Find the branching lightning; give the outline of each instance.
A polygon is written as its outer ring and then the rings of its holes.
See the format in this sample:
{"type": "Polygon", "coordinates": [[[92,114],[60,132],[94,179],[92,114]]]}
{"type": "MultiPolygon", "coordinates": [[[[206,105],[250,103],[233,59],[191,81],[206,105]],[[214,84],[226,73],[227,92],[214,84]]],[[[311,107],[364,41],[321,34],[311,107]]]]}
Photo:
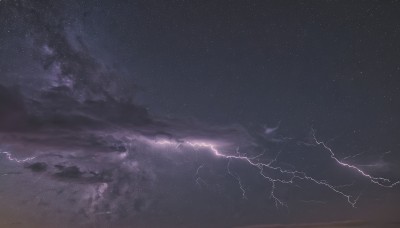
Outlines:
{"type": "Polygon", "coordinates": [[[341,161],[337,158],[331,148],[327,146],[324,142],[318,140],[315,135],[315,131],[313,130],[312,129],[313,134],[313,138],[314,140],[317,145],[321,145],[330,153],[330,157],[338,164],[345,167],[352,169],[356,171],[360,174],[369,179],[372,183],[377,184],[383,187],[392,187],[400,183],[400,181],[398,181],[394,182],[386,178],[378,177],[374,177],[369,174],[365,173],[365,172],[354,165],[349,164],[341,161]]]}
{"type": "MultiPolygon", "coordinates": [[[[296,170],[288,170],[276,165],[277,160],[280,153],[279,151],[275,158],[266,163],[259,162],[257,158],[262,155],[251,157],[241,154],[237,150],[235,154],[238,155],[227,155],[218,150],[216,144],[200,141],[192,141],[190,140],[178,143],[170,140],[162,140],[154,142],[159,145],[169,145],[177,147],[186,145],[197,150],[197,149],[202,148],[208,150],[218,157],[228,159],[227,170],[228,174],[232,176],[238,183],[239,187],[242,192],[243,199],[247,199],[246,194],[246,190],[239,176],[230,169],[230,164],[232,160],[242,161],[258,169],[261,177],[271,183],[270,197],[274,200],[276,207],[281,206],[287,207],[286,203],[284,202],[276,196],[275,192],[278,183],[283,184],[294,184],[295,180],[306,180],[318,185],[324,186],[325,187],[345,198],[349,204],[354,208],[360,196],[360,193],[357,197],[348,194],[341,190],[339,190],[345,186],[349,186],[353,184],[345,185],[335,186],[324,180],[318,180],[306,174],[305,172],[296,170]],[[282,174],[282,178],[275,178],[271,177],[266,174],[267,169],[275,171],[282,174]]],[[[313,139],[315,143],[314,146],[318,146],[321,145],[330,155],[334,162],[343,167],[354,170],[375,184],[385,187],[392,187],[400,183],[400,181],[393,182],[388,179],[381,177],[374,177],[353,165],[340,161],[335,155],[332,149],[323,142],[317,139],[313,129],[313,139]]],[[[202,167],[200,166],[196,172],[196,176],[202,167]]]]}
{"type": "Polygon", "coordinates": [[[11,161],[13,161],[19,163],[23,163],[29,161],[30,161],[36,158],[37,157],[30,157],[23,159],[19,159],[12,157],[12,154],[8,152],[7,152],[3,151],[5,152],[0,152],[0,154],[5,154],[6,158],[11,161]]]}
{"type": "Polygon", "coordinates": [[[201,183],[208,185],[207,184],[200,176],[200,172],[199,174],[200,170],[204,167],[204,164],[203,164],[198,167],[194,176],[196,184],[199,184],[197,185],[201,186],[201,183]]]}
{"type": "Polygon", "coordinates": [[[230,165],[231,159],[228,159],[227,167],[227,171],[229,175],[233,177],[235,179],[236,179],[242,192],[242,197],[243,199],[247,199],[246,194],[245,188],[244,188],[240,177],[235,173],[230,170],[230,165]]]}

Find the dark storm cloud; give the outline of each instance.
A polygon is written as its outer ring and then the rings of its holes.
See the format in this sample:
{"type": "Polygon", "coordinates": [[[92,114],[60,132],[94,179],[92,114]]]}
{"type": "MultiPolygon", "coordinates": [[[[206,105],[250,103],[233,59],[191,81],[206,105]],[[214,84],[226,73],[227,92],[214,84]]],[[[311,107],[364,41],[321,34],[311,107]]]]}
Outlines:
{"type": "Polygon", "coordinates": [[[33,171],[34,172],[42,172],[47,170],[47,164],[44,162],[37,162],[30,164],[25,167],[33,171]]]}
{"type": "Polygon", "coordinates": [[[151,118],[148,114],[146,109],[129,101],[118,101],[111,97],[104,100],[92,100],[78,101],[69,88],[61,87],[51,88],[47,90],[41,90],[38,96],[27,98],[20,92],[18,87],[10,88],[0,85],[0,130],[26,130],[47,127],[74,128],[94,128],[103,127],[112,124],[131,126],[139,126],[151,123],[151,118]]]}
{"type": "Polygon", "coordinates": [[[58,88],[43,92],[37,100],[33,101],[41,107],[42,113],[38,113],[39,115],[43,115],[45,119],[49,118],[48,114],[53,113],[53,122],[70,126],[77,125],[75,126],[94,125],[107,122],[119,124],[136,125],[149,124],[151,121],[146,109],[133,103],[132,101],[124,100],[123,101],[114,99],[113,97],[109,97],[103,100],[88,100],[80,101],[76,100],[71,91],[67,88],[62,88],[58,87],[58,88]]]}

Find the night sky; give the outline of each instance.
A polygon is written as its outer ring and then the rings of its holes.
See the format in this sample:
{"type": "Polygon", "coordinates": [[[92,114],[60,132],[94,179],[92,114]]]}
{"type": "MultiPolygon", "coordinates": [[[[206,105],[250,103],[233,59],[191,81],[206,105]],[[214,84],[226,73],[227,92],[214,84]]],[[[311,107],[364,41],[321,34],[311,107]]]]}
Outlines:
{"type": "Polygon", "coordinates": [[[53,1],[49,0],[0,0],[0,227],[289,227],[399,227],[400,188],[400,1],[326,1],[184,0],[120,0],[53,1]]]}

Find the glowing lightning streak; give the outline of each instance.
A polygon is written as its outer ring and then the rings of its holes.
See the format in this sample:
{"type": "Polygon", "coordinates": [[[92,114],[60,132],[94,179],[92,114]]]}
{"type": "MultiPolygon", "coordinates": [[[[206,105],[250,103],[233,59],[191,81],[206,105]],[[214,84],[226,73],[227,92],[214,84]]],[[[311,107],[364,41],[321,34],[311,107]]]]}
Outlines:
{"type": "Polygon", "coordinates": [[[366,152],[362,152],[360,153],[356,153],[358,154],[348,156],[343,158],[343,160],[346,160],[350,158],[354,158],[361,155],[365,153],[366,152]]]}
{"type": "Polygon", "coordinates": [[[0,152],[0,154],[5,154],[8,159],[8,160],[18,162],[16,163],[21,163],[29,161],[34,159],[37,157],[29,157],[24,159],[20,159],[14,158],[12,157],[11,153],[7,152],[0,152]]]}
{"type": "Polygon", "coordinates": [[[330,157],[340,165],[354,170],[356,171],[365,177],[367,177],[371,182],[379,185],[383,187],[392,187],[400,183],[400,181],[393,182],[388,179],[380,177],[374,177],[366,173],[362,170],[355,166],[341,161],[337,158],[331,148],[328,147],[324,142],[320,141],[318,141],[315,135],[315,131],[312,129],[314,141],[315,141],[317,145],[321,145],[330,153],[330,157]]]}
{"type": "Polygon", "coordinates": [[[243,199],[247,199],[246,194],[245,188],[243,187],[241,179],[236,173],[231,172],[230,167],[230,165],[231,159],[229,159],[227,164],[227,168],[228,174],[232,176],[232,177],[236,179],[242,192],[242,197],[243,199]]]}
{"type": "Polygon", "coordinates": [[[198,167],[194,176],[196,183],[197,184],[200,186],[201,186],[201,183],[206,184],[207,184],[199,175],[200,170],[204,167],[204,164],[203,164],[198,167]]]}
{"type": "MultiPolygon", "coordinates": [[[[276,188],[276,181],[285,184],[293,184],[295,178],[296,179],[308,180],[320,185],[322,185],[329,188],[335,192],[341,195],[346,198],[348,202],[354,207],[358,199],[351,200],[352,196],[348,195],[329,184],[324,181],[319,181],[311,177],[306,175],[306,173],[298,171],[292,171],[283,169],[280,167],[272,166],[276,158],[268,163],[253,162],[250,158],[241,156],[225,155],[219,152],[215,147],[215,145],[207,143],[202,142],[198,143],[190,142],[185,143],[195,148],[197,147],[201,147],[210,149],[216,156],[223,157],[229,159],[236,159],[243,160],[260,170],[260,175],[272,183],[272,188],[270,196],[274,199],[276,205],[286,206],[287,205],[275,196],[274,192],[276,188]],[[291,176],[290,180],[274,179],[263,174],[263,168],[265,167],[277,171],[283,174],[287,174],[291,176]]],[[[169,144],[174,144],[173,142],[169,142],[169,144]]]]}
{"type": "MultiPolygon", "coordinates": [[[[208,149],[213,152],[216,156],[221,157],[228,159],[233,159],[242,160],[259,169],[261,176],[272,183],[272,188],[270,193],[270,197],[274,199],[277,208],[278,204],[285,207],[287,205],[275,195],[276,181],[284,184],[293,184],[294,179],[296,178],[304,180],[305,179],[309,180],[317,184],[325,186],[329,188],[335,192],[345,197],[350,204],[354,207],[356,201],[351,201],[351,196],[344,193],[336,189],[331,185],[323,181],[319,181],[311,177],[307,176],[304,172],[294,171],[285,170],[279,167],[271,166],[276,161],[277,157],[268,163],[264,163],[254,162],[250,158],[242,156],[225,155],[219,152],[215,147],[215,145],[207,143],[201,142],[193,142],[187,141],[180,144],[186,144],[194,148],[198,148],[199,147],[208,149]],[[291,176],[290,180],[274,179],[268,176],[263,173],[265,167],[271,169],[278,171],[283,174],[287,174],[291,176]]],[[[174,145],[178,144],[172,141],[163,140],[155,143],[157,144],[166,145],[174,145]]],[[[240,186],[244,196],[245,196],[245,190],[242,186],[240,181],[238,180],[240,186]]]]}
{"type": "Polygon", "coordinates": [[[204,166],[204,164],[201,165],[197,168],[195,176],[198,176],[199,174],[200,168],[201,170],[204,166]]]}
{"type": "MultiPolygon", "coordinates": [[[[231,173],[229,166],[231,159],[241,160],[259,169],[259,174],[265,179],[272,183],[272,188],[269,196],[275,201],[276,208],[278,204],[285,207],[288,206],[275,195],[276,183],[289,184],[293,184],[295,179],[306,180],[310,181],[318,185],[324,186],[347,199],[348,203],[354,208],[360,196],[359,195],[355,198],[339,190],[340,186],[335,187],[323,180],[318,180],[307,175],[303,172],[299,171],[293,171],[284,169],[278,166],[272,166],[276,161],[279,154],[272,160],[268,163],[254,162],[253,159],[257,157],[250,158],[239,154],[238,156],[223,154],[217,150],[215,145],[203,142],[194,142],[188,141],[181,143],[178,145],[184,144],[188,145],[196,149],[200,147],[208,149],[216,156],[225,158],[229,160],[227,169],[229,174],[238,180],[244,199],[245,197],[245,190],[242,185],[240,178],[238,176],[231,173]],[[282,179],[274,179],[264,174],[264,168],[271,169],[290,176],[288,180],[282,179]]],[[[336,158],[332,150],[324,143],[316,139],[314,131],[313,132],[314,140],[317,145],[321,145],[330,152],[331,158],[340,165],[357,171],[357,172],[370,179],[370,181],[384,187],[392,187],[400,183],[400,181],[387,185],[382,184],[381,181],[386,182],[391,182],[388,179],[380,177],[373,177],[353,165],[342,162],[336,158]]],[[[164,140],[156,143],[161,144],[176,145],[176,142],[164,140]]]]}

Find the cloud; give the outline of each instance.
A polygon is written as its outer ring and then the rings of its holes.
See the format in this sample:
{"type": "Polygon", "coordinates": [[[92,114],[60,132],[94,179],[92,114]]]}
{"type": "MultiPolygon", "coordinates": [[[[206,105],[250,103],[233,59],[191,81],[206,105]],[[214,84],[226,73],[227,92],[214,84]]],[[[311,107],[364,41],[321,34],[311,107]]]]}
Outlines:
{"type": "Polygon", "coordinates": [[[31,164],[28,164],[26,167],[26,168],[32,170],[34,172],[43,172],[47,170],[47,164],[44,162],[35,162],[31,164]]]}

